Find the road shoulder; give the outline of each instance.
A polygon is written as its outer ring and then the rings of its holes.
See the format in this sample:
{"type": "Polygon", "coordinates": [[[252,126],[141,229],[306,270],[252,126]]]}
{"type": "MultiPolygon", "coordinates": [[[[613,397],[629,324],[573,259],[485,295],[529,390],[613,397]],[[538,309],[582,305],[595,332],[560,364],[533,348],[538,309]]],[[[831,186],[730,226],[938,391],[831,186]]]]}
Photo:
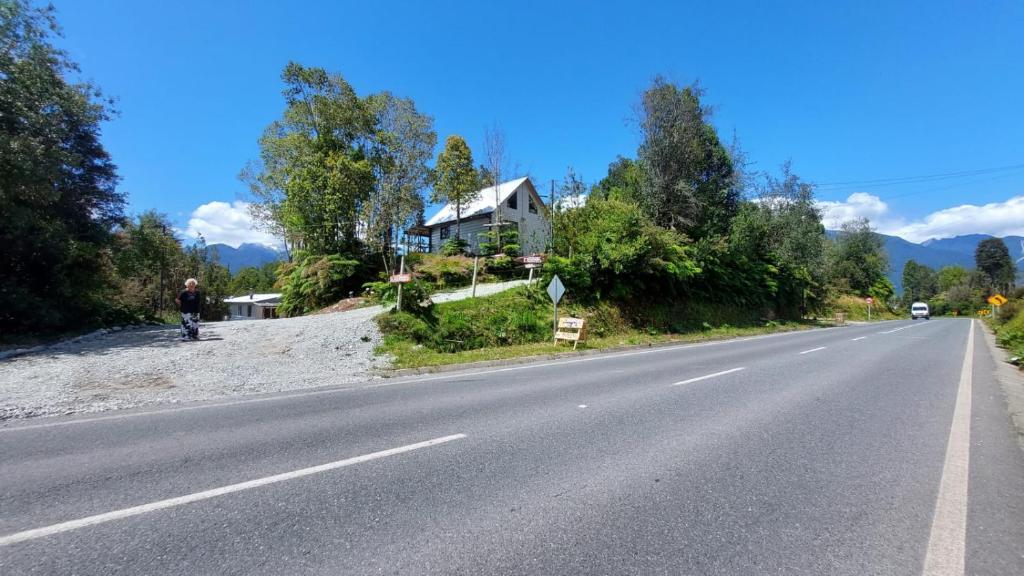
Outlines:
{"type": "Polygon", "coordinates": [[[988,326],[983,324],[984,339],[994,362],[994,377],[998,381],[1003,394],[1007,410],[1015,428],[1017,444],[1024,451],[1024,374],[1008,362],[1008,351],[997,346],[994,334],[988,326]]]}

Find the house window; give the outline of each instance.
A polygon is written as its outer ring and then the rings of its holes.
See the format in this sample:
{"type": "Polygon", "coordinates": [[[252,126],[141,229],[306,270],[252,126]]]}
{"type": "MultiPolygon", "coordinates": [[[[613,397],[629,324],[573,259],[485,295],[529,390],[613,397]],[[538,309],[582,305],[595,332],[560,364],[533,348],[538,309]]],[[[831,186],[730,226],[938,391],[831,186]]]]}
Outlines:
{"type": "Polygon", "coordinates": [[[535,203],[532,196],[528,196],[528,211],[533,214],[537,214],[538,211],[535,203]]]}
{"type": "Polygon", "coordinates": [[[517,209],[518,204],[517,200],[518,198],[518,194],[517,192],[508,198],[507,203],[507,207],[513,210],[517,209]]]}
{"type": "Polygon", "coordinates": [[[439,230],[439,236],[441,240],[449,239],[450,235],[450,226],[442,226],[439,230]]]}
{"type": "Polygon", "coordinates": [[[247,305],[247,312],[246,316],[251,318],[253,316],[252,311],[252,305],[247,305]]]}

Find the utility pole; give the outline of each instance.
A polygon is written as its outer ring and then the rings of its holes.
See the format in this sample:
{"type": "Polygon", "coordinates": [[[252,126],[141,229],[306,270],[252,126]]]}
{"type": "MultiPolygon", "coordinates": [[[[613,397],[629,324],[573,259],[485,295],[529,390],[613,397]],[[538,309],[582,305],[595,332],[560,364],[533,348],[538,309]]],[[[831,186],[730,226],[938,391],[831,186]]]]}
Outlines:
{"type": "Polygon", "coordinates": [[[554,234],[554,228],[555,224],[554,222],[556,210],[555,205],[555,182],[553,178],[550,183],[549,206],[549,211],[550,219],[549,217],[550,237],[550,250],[551,254],[554,254],[555,239],[554,234]]]}

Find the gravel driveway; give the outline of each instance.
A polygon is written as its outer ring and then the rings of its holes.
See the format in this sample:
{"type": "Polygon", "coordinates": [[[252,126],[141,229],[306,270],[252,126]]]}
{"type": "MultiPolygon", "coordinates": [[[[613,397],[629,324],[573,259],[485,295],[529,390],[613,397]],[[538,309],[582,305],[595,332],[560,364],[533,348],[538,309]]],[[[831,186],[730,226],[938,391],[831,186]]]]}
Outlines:
{"type": "MultiPolygon", "coordinates": [[[[86,340],[57,344],[42,351],[0,361],[0,420],[13,418],[111,410],[157,403],[172,403],[367,381],[375,378],[374,369],[388,368],[388,358],[374,356],[373,351],[381,336],[372,318],[383,310],[376,306],[344,312],[274,320],[261,320],[203,323],[200,342],[180,342],[177,326],[148,327],[115,332],[86,340]]],[[[524,283],[518,281],[478,286],[477,296],[495,293],[524,283]]],[[[469,296],[468,288],[433,296],[435,302],[458,300],[469,296]]]]}

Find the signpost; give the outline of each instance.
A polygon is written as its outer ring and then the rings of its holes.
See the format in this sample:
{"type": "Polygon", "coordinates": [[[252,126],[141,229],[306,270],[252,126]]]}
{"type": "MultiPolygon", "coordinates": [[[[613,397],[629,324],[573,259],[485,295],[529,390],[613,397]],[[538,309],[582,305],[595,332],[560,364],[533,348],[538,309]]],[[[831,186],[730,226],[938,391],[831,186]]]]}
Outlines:
{"type": "Polygon", "coordinates": [[[403,255],[400,262],[400,267],[399,274],[391,275],[389,279],[389,282],[398,284],[397,299],[396,307],[397,311],[401,312],[402,289],[402,285],[405,283],[411,282],[413,275],[404,273],[404,255],[403,255]]]}
{"type": "Polygon", "coordinates": [[[520,257],[515,260],[521,264],[523,264],[526,269],[530,270],[528,284],[533,282],[533,270],[542,267],[546,255],[531,254],[531,255],[520,257]]]}
{"type": "Polygon", "coordinates": [[[996,308],[1001,306],[1008,301],[1003,295],[997,293],[991,296],[987,299],[988,303],[992,306],[992,315],[994,316],[996,308]]]}
{"type": "Polygon", "coordinates": [[[871,297],[867,297],[866,300],[868,312],[868,320],[870,323],[871,319],[871,307],[873,303],[873,298],[871,297]]]}
{"type": "Polygon", "coordinates": [[[553,303],[554,316],[553,323],[553,342],[557,345],[558,321],[558,303],[564,294],[565,292],[565,288],[558,276],[555,275],[547,288],[547,292],[553,303]]]}

